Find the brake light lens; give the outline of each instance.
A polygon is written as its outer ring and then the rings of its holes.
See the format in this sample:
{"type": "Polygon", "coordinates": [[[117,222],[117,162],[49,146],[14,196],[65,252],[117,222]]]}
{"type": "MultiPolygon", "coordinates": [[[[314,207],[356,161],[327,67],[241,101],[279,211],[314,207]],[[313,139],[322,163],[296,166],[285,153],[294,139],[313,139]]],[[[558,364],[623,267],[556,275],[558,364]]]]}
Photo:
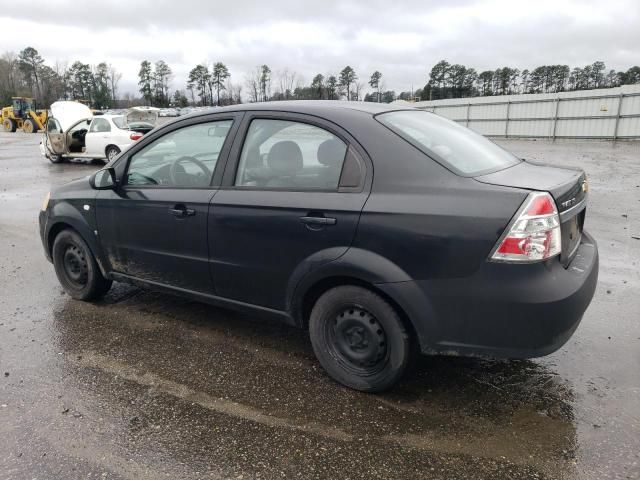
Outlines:
{"type": "Polygon", "coordinates": [[[138,132],[132,132],[130,135],[130,139],[134,141],[136,141],[142,138],[143,134],[138,132]]]}
{"type": "Polygon", "coordinates": [[[520,263],[528,263],[545,260],[561,253],[561,241],[560,218],[554,201],[549,193],[537,192],[529,195],[497,244],[490,258],[492,261],[520,263]]]}

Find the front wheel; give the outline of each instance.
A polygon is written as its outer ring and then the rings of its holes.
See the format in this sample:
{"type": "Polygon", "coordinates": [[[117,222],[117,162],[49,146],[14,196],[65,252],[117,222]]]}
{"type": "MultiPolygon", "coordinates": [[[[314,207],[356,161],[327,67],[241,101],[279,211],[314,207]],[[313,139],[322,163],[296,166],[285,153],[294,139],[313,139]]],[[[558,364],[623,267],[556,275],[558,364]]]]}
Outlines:
{"type": "Polygon", "coordinates": [[[106,149],[105,153],[107,160],[110,161],[114,158],[120,153],[120,149],[118,147],[114,146],[110,146],[106,149]]]}
{"type": "Polygon", "coordinates": [[[53,262],[58,279],[64,289],[72,298],[80,300],[93,300],[102,297],[111,287],[112,281],[104,278],[91,251],[85,241],[74,230],[64,230],[55,237],[52,252],[53,262]]]}
{"type": "Polygon", "coordinates": [[[323,367],[332,378],[348,387],[365,392],[378,392],[388,389],[396,383],[402,375],[409,361],[410,344],[408,335],[400,317],[394,308],[380,296],[364,288],[355,286],[341,286],[329,290],[320,297],[312,309],[309,326],[311,342],[316,356],[323,367]]]}
{"type": "Polygon", "coordinates": [[[24,121],[23,126],[23,131],[26,133],[38,133],[38,127],[35,122],[35,121],[31,119],[28,119],[24,121]]]}

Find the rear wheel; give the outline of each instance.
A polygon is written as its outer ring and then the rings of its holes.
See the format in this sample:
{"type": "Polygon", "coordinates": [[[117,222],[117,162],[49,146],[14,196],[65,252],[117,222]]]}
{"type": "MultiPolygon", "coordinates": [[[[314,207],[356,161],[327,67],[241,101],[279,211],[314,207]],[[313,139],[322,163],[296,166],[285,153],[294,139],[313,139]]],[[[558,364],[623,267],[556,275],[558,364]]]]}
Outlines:
{"type": "Polygon", "coordinates": [[[35,122],[35,121],[31,119],[28,119],[24,121],[23,126],[23,131],[26,133],[37,133],[38,131],[38,127],[35,122]]]}
{"type": "Polygon", "coordinates": [[[378,392],[389,388],[397,382],[403,373],[409,360],[410,344],[408,335],[400,317],[393,307],[380,296],[364,288],[355,286],[341,286],[329,290],[319,298],[312,310],[309,327],[311,340],[315,354],[322,366],[332,378],[353,389],[368,392],[378,392]]]}
{"type": "Polygon", "coordinates": [[[110,161],[114,158],[120,153],[120,149],[118,147],[111,145],[106,148],[105,152],[107,160],[110,161]]]}
{"type": "Polygon", "coordinates": [[[85,241],[74,230],[63,230],[55,238],[52,251],[53,262],[58,279],[66,292],[73,298],[80,300],[92,300],[100,298],[110,289],[112,281],[104,278],[101,273],[94,257],[85,241]]]}
{"type": "Polygon", "coordinates": [[[15,132],[17,128],[17,124],[14,119],[6,118],[3,122],[3,127],[5,132],[15,132]]]}

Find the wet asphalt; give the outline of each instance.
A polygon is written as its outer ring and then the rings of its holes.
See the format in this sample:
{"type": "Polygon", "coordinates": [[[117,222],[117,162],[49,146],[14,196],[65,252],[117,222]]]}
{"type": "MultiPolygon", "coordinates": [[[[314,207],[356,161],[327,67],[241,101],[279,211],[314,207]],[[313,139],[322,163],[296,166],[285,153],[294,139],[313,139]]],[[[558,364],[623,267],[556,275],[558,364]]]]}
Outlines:
{"type": "Polygon", "coordinates": [[[44,258],[37,230],[37,213],[48,189],[97,170],[102,164],[78,162],[53,165],[38,154],[39,135],[0,133],[0,479],[129,479],[270,478],[333,479],[386,478],[481,479],[558,478],[575,479],[640,478],[640,144],[585,141],[501,141],[504,146],[526,158],[557,164],[583,167],[590,177],[591,197],[585,226],[598,241],[601,255],[600,280],[595,297],[574,337],[558,353],[532,361],[499,361],[440,357],[420,358],[397,388],[382,395],[361,394],[336,384],[325,375],[314,358],[305,332],[183,299],[116,284],[104,300],[93,304],[74,301],[62,292],[51,265],[44,258]]]}

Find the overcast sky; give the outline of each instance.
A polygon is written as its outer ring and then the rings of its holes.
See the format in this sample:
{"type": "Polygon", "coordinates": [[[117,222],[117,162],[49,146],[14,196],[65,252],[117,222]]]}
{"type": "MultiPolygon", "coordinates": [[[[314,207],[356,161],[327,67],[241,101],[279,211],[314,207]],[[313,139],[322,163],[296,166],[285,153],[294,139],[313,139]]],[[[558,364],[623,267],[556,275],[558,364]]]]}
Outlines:
{"type": "Polygon", "coordinates": [[[529,68],[544,64],[567,64],[572,67],[603,60],[608,68],[623,69],[640,64],[640,0],[579,1],[547,0],[417,1],[277,0],[250,1],[244,0],[105,0],[101,1],[55,0],[20,2],[3,0],[0,12],[2,35],[0,50],[17,52],[29,44],[37,49],[51,66],[57,61],[81,61],[92,65],[104,61],[113,64],[124,74],[119,91],[135,91],[140,60],[165,60],[174,71],[172,89],[183,89],[189,70],[198,63],[221,61],[229,66],[233,82],[243,84],[246,72],[263,63],[268,64],[274,73],[285,68],[295,72],[309,82],[315,73],[336,74],[349,63],[366,82],[375,69],[383,72],[384,87],[398,91],[421,87],[426,83],[431,66],[442,58],[481,70],[507,66],[529,68]]]}

